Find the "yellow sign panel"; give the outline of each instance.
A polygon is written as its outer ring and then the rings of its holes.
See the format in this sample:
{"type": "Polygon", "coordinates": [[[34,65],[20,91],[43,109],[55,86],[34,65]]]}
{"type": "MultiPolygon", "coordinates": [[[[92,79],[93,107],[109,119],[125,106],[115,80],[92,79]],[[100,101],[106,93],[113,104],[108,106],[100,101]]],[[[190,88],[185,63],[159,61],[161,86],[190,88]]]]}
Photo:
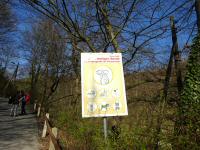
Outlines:
{"type": "Polygon", "coordinates": [[[121,53],[81,53],[81,69],[82,91],[82,117],[98,117],[115,116],[119,116],[128,115],[127,105],[126,98],[125,89],[124,78],[121,53]]]}

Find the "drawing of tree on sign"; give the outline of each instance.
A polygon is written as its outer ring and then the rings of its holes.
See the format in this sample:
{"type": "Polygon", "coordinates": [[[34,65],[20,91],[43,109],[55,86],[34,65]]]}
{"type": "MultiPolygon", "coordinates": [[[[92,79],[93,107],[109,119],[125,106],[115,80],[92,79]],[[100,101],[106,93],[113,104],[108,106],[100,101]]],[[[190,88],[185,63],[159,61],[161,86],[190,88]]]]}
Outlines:
{"type": "Polygon", "coordinates": [[[101,85],[105,85],[109,84],[112,78],[112,73],[110,69],[105,67],[100,67],[102,68],[98,68],[96,71],[96,76],[95,74],[96,79],[101,85]]]}
{"type": "Polygon", "coordinates": [[[100,70],[96,71],[96,74],[100,76],[100,81],[101,85],[105,85],[109,83],[108,72],[107,70],[100,70]]]}

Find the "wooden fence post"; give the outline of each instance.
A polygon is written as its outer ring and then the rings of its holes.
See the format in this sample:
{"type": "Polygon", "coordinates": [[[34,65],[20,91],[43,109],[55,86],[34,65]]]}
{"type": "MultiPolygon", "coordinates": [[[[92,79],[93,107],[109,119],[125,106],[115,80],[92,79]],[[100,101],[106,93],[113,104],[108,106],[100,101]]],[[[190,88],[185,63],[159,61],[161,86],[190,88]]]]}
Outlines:
{"type": "MultiPolygon", "coordinates": [[[[50,141],[49,150],[56,150],[56,149],[52,141],[51,137],[50,136],[50,141]]],[[[53,129],[52,127],[52,132],[55,138],[57,138],[58,130],[55,126],[53,129]]]]}
{"type": "Polygon", "coordinates": [[[38,118],[40,115],[41,108],[41,104],[39,104],[37,115],[38,118]]]}
{"type": "Polygon", "coordinates": [[[34,103],[34,112],[36,112],[36,109],[37,105],[38,104],[34,103]]]}
{"type": "Polygon", "coordinates": [[[47,127],[47,122],[46,118],[49,119],[49,113],[46,113],[46,116],[44,125],[42,134],[42,138],[46,137],[47,127]]]}

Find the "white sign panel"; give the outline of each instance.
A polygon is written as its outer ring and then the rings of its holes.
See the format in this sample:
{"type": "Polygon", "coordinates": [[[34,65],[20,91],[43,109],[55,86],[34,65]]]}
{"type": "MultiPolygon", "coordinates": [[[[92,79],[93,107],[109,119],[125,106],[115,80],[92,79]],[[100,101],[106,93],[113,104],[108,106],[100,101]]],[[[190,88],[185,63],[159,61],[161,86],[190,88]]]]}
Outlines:
{"type": "Polygon", "coordinates": [[[81,70],[82,92],[82,117],[98,117],[115,116],[119,116],[128,115],[128,114],[125,89],[123,69],[121,53],[81,53],[81,70]]]}

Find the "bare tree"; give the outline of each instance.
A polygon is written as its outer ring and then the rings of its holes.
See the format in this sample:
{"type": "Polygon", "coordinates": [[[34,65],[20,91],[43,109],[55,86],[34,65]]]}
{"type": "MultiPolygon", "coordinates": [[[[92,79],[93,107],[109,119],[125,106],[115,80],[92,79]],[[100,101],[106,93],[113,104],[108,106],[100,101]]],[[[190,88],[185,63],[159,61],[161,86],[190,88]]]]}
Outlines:
{"type": "Polygon", "coordinates": [[[12,48],[12,43],[11,33],[15,30],[16,18],[13,14],[11,8],[11,7],[8,2],[10,2],[7,0],[4,0],[0,1],[0,67],[3,68],[3,72],[5,72],[7,68],[9,63],[14,56],[15,56],[15,53],[12,48]]]}
{"type": "Polygon", "coordinates": [[[15,29],[16,18],[14,16],[11,10],[11,8],[9,4],[8,5],[8,1],[4,0],[1,0],[0,3],[0,41],[1,47],[3,44],[7,44],[9,41],[9,36],[8,34],[15,29]]]}
{"type": "Polygon", "coordinates": [[[38,23],[32,27],[32,31],[26,32],[24,35],[25,42],[24,45],[28,50],[29,48],[28,55],[28,60],[31,66],[31,72],[30,70],[31,80],[31,89],[32,97],[33,101],[37,96],[38,88],[38,81],[41,81],[42,78],[44,82],[40,82],[40,87],[42,86],[43,91],[41,94],[44,96],[40,98],[42,103],[48,100],[50,97],[55,91],[57,87],[59,82],[59,78],[63,73],[65,70],[64,66],[67,62],[65,53],[66,49],[66,40],[62,37],[65,35],[61,34],[60,30],[52,21],[43,19],[43,21],[38,23]]]}
{"type": "MultiPolygon", "coordinates": [[[[68,40],[71,42],[77,57],[80,52],[100,52],[123,52],[124,61],[124,65],[131,67],[132,62],[137,63],[137,57],[142,57],[148,53],[156,53],[155,51],[151,51],[148,47],[156,47],[152,43],[165,38],[170,37],[170,29],[168,19],[170,15],[175,15],[177,19],[177,25],[180,29],[176,32],[182,32],[186,30],[190,32],[194,32],[193,25],[193,20],[194,2],[190,0],[179,1],[177,0],[173,0],[169,2],[162,0],[151,1],[147,0],[124,0],[112,1],[97,0],[93,2],[91,1],[79,1],[65,0],[57,1],[55,0],[47,1],[21,0],[42,14],[50,18],[62,27],[68,35],[68,40]]],[[[144,62],[151,58],[146,55],[146,60],[142,61],[144,62]]],[[[78,60],[80,58],[74,58],[74,60],[78,60]]]]}

